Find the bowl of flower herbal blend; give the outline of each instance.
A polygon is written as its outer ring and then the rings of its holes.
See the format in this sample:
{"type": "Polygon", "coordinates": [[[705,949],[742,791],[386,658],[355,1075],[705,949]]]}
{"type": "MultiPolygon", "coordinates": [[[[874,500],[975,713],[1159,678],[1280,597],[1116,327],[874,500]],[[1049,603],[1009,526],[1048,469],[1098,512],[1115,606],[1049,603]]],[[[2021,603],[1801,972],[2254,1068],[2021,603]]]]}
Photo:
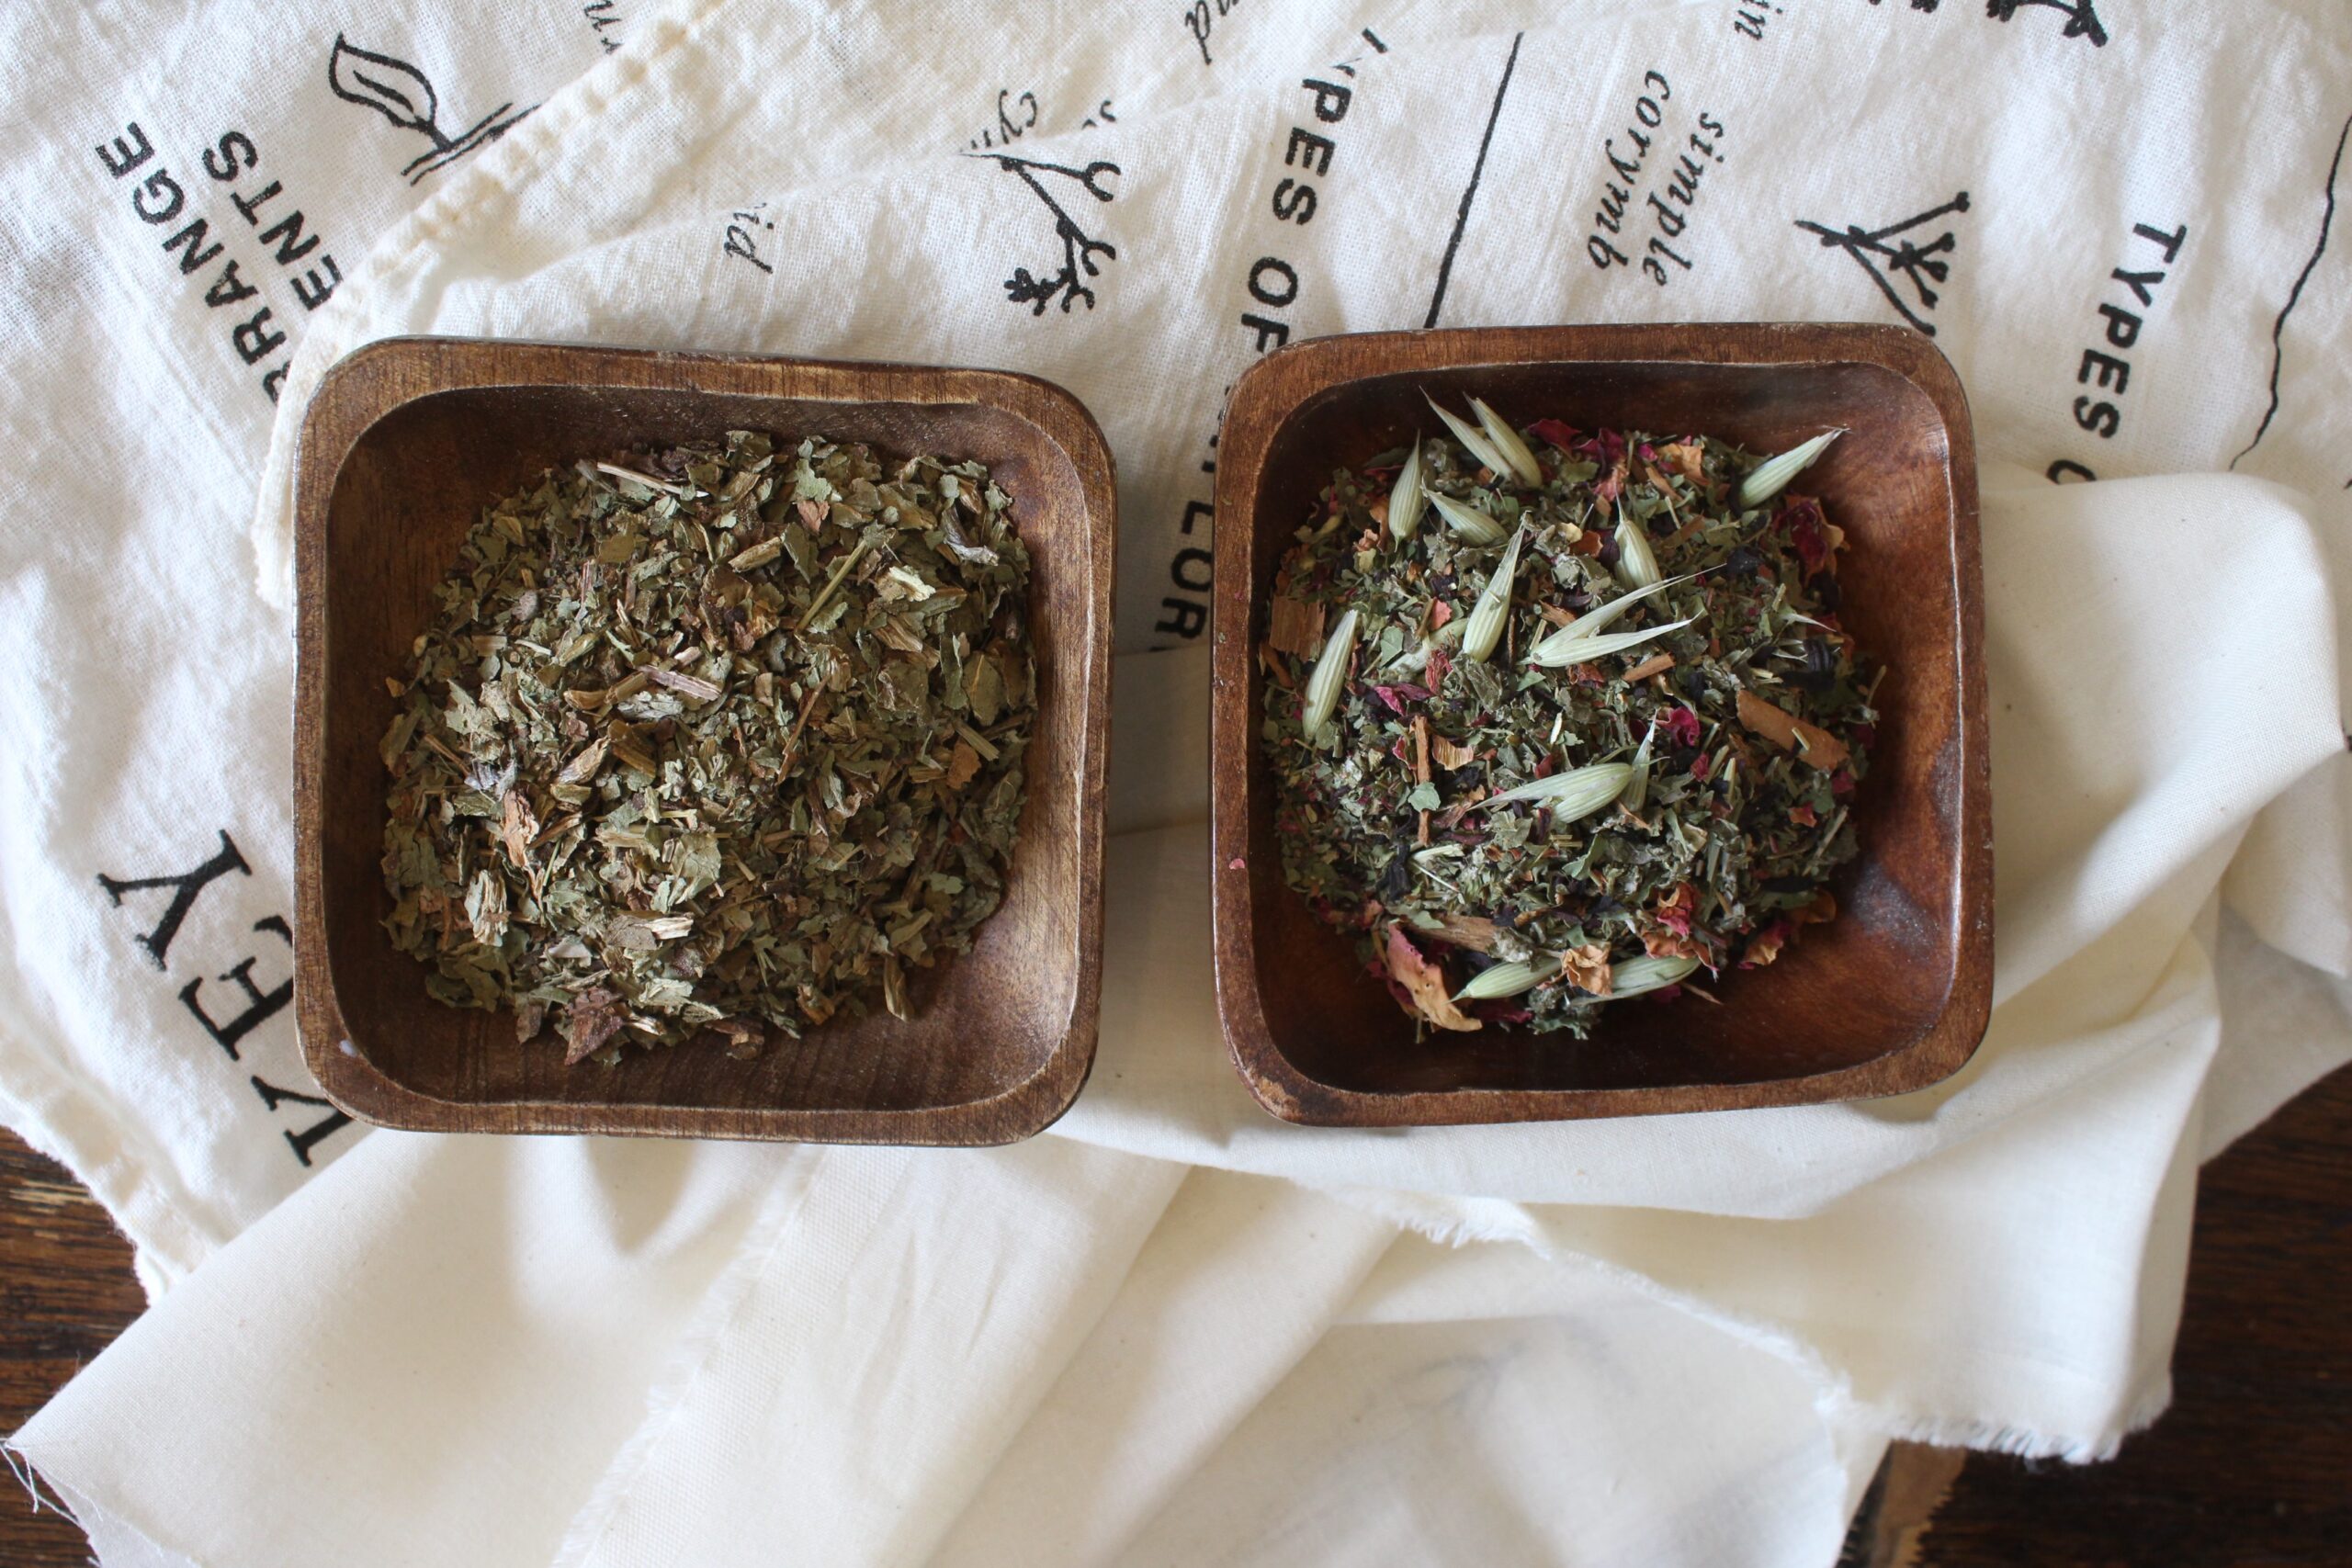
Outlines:
{"type": "Polygon", "coordinates": [[[299,463],[298,1003],[307,1056],[338,1105],[389,1124],[501,1131],[586,1131],[978,1145],[1029,1136],[1063,1111],[1083,1083],[1094,1045],[1112,493],[1109,457],[1084,410],[1058,389],[1016,375],[411,339],[374,345],[331,371],[307,415],[299,463]]]}
{"type": "Polygon", "coordinates": [[[1290,1121],[1362,1125],[1525,1120],[1809,1102],[1907,1091],[1957,1071],[1980,1040],[1989,1006],[1989,835],[1973,457],[1965,402],[1949,366],[1918,335],[1867,326],[1672,325],[1369,334],[1311,342],[1268,357],[1237,384],[1220,446],[1213,756],[1215,936],[1221,1023],[1238,1068],[1266,1109],[1290,1121]]]}

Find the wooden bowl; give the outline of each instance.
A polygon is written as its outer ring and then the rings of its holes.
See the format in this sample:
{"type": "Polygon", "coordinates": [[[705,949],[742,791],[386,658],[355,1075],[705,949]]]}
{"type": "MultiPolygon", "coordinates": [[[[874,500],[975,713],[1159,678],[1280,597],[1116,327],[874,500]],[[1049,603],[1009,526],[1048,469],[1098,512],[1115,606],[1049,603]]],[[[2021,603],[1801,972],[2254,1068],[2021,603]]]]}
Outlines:
{"type": "Polygon", "coordinates": [[[1386,333],[1304,342],[1257,363],[1236,384],[1219,443],[1214,598],[1213,812],[1215,954],[1222,1029],[1238,1069],[1270,1112],[1295,1122],[1363,1126],[1524,1121],[1808,1103],[1907,1092],[1962,1067],[1982,1037],[1990,1009],[1992,881],[1976,483],[1969,414],[1956,375],[1926,338],[1905,330],[1867,325],[1667,324],[1386,333]],[[1861,853],[1836,883],[1843,914],[1806,932],[1770,968],[1727,976],[1720,1006],[1627,1000],[1584,1043],[1496,1027],[1425,1038],[1358,961],[1354,938],[1323,926],[1284,883],[1275,840],[1274,780],[1259,747],[1265,696],[1257,659],[1278,563],[1334,471],[1436,429],[1422,391],[1457,409],[1475,392],[1516,423],[1553,416],[1575,425],[1709,434],[1771,453],[1835,424],[1849,430],[1800,482],[1848,533],[1842,561],[1843,622],[1890,668],[1878,697],[1887,717],[1855,808],[1861,853]]]}
{"type": "Polygon", "coordinates": [[[305,416],[297,459],[297,1009],[307,1060],[334,1103],[376,1123],[435,1130],[631,1134],[861,1143],[993,1145],[1034,1135],[1068,1109],[1089,1073],[1096,1043],[1114,512],[1113,463],[1095,422],[1069,393],[1012,373],[612,350],[487,341],[403,339],[364,347],[329,371],[305,416]],[[1004,901],[967,953],[913,976],[911,1022],[876,1015],[775,1040],[748,1063],[705,1043],[627,1052],[620,1065],[564,1066],[560,1044],[515,1043],[513,1013],[455,1010],[427,997],[424,965],[393,947],[381,923],[390,906],[380,871],[388,781],[377,746],[395,710],[384,679],[404,670],[432,611],[431,594],[482,508],[552,465],[650,445],[715,437],[733,427],[865,442],[897,454],[933,453],[984,461],[1014,498],[1014,523],[1034,554],[1030,610],[1041,707],[1027,760],[1027,799],[1004,901]]]}

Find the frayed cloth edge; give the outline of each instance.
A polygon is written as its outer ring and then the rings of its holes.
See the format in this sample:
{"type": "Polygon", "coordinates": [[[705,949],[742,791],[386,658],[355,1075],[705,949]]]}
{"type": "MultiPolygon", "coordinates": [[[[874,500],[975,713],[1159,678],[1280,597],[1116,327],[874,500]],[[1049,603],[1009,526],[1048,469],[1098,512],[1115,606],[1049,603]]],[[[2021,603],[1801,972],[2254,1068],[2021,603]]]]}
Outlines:
{"type": "Polygon", "coordinates": [[[1661,1304],[1673,1307],[1789,1364],[1816,1386],[1815,1411],[1825,1422],[1844,1421],[1899,1440],[2085,1464],[2113,1458],[2126,1438],[2148,1427],[2169,1406],[2173,1392],[2168,1370],[2126,1404],[2119,1419],[2093,1433],[2052,1433],[2008,1422],[1931,1414],[1860,1400],[1853,1393],[1851,1379],[1806,1341],[1779,1324],[1740,1315],[1669,1288],[1636,1269],[1544,1242],[1520,1204],[1487,1200],[1509,1218],[1486,1218],[1476,1213],[1440,1215],[1395,1194],[1360,1189],[1323,1189],[1333,1200],[1372,1212],[1440,1245],[1457,1247],[1474,1243],[1506,1242],[1525,1246],[1550,1263],[1586,1269],[1661,1304]]]}
{"type": "MultiPolygon", "coordinates": [[[[119,1513],[84,1500],[77,1510],[67,1499],[77,1495],[73,1488],[65,1487],[41,1474],[36,1461],[11,1438],[0,1440],[0,1455],[32,1499],[36,1514],[45,1507],[71,1520],[88,1538],[94,1534],[85,1517],[104,1517],[108,1532],[119,1531],[137,1538],[150,1554],[153,1561],[185,1564],[187,1568],[207,1568],[199,1559],[159,1540],[153,1534],[119,1513]],[[41,1491],[45,1481],[49,1495],[41,1491]]],[[[91,1539],[92,1562],[98,1562],[96,1540],[91,1539]]]]}
{"type": "Polygon", "coordinates": [[[1910,1415],[1845,1400],[1834,1401],[1833,1412],[1882,1432],[1894,1440],[2005,1454],[2030,1459],[2057,1459],[2072,1464],[2098,1463],[2115,1458],[2125,1439],[2147,1428],[2171,1405],[2174,1391],[2168,1371],[2128,1405],[2116,1425],[2094,1437],[2054,1435],[2007,1423],[1910,1415]]]}

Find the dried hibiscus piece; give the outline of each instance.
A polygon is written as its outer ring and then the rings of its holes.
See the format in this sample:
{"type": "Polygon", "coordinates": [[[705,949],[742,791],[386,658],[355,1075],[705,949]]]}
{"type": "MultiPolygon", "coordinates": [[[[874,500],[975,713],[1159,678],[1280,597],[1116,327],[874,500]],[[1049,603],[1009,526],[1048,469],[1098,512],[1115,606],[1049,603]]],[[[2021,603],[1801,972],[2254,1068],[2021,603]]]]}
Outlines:
{"type": "Polygon", "coordinates": [[[1792,495],[1785,500],[1777,524],[1787,530],[1807,576],[1827,570],[1834,573],[1836,552],[1844,546],[1844,532],[1826,520],[1817,499],[1792,495]]]}

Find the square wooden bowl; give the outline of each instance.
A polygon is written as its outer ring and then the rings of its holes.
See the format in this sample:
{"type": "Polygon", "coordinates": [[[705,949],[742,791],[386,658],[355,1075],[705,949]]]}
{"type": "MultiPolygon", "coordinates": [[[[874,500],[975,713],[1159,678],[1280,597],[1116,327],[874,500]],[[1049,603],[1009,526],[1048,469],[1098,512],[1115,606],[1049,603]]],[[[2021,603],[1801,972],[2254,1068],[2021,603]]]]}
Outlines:
{"type": "Polygon", "coordinates": [[[1069,1107],[1089,1073],[1096,1043],[1114,513],[1113,463],[1096,423],[1074,397],[1040,379],[1001,372],[644,352],[469,340],[406,339],[372,344],[331,369],[305,415],[297,460],[297,1009],[307,1061],[336,1105],[376,1123],[433,1130],[594,1133],[963,1145],[1003,1144],[1036,1134],[1069,1107]],[[552,465],[739,429],[861,441],[899,455],[936,454],[984,461],[1014,499],[1013,520],[1034,555],[1029,608],[1041,705],[1027,761],[1027,799],[1003,905],[978,931],[973,951],[914,976],[911,1022],[880,1014],[773,1040],[755,1060],[741,1062],[705,1043],[627,1052],[619,1066],[564,1067],[559,1046],[517,1044],[512,1013],[454,1010],[427,997],[424,965],[394,948],[381,923],[390,906],[380,871],[388,781],[377,747],[395,711],[384,678],[405,671],[440,582],[481,509],[552,465]]]}
{"type": "Polygon", "coordinates": [[[1786,1105],[1901,1093],[1937,1082],[1964,1065],[1983,1035],[1990,1008],[1992,880],[1976,482],[1969,413],[1955,374],[1925,336],[1888,326],[1695,323],[1389,333],[1318,339],[1279,351],[1252,367],[1235,386],[1219,444],[1214,599],[1213,811],[1215,953],[1222,1030],[1238,1071],[1268,1111],[1293,1122],[1360,1126],[1504,1122],[1786,1105]],[[1822,498],[1850,545],[1840,564],[1844,624],[1889,667],[1878,697],[1886,718],[1855,809],[1861,853],[1838,878],[1840,918],[1808,931],[1773,966],[1726,977],[1721,1005],[1627,1001],[1585,1043],[1495,1027],[1426,1038],[1360,965],[1353,938],[1323,926],[1284,883],[1275,838],[1274,783],[1259,744],[1266,700],[1257,659],[1277,566],[1332,473],[1437,428],[1423,390],[1457,410],[1475,392],[1510,419],[1715,435],[1773,453],[1833,425],[1849,430],[1798,484],[1822,498]]]}

